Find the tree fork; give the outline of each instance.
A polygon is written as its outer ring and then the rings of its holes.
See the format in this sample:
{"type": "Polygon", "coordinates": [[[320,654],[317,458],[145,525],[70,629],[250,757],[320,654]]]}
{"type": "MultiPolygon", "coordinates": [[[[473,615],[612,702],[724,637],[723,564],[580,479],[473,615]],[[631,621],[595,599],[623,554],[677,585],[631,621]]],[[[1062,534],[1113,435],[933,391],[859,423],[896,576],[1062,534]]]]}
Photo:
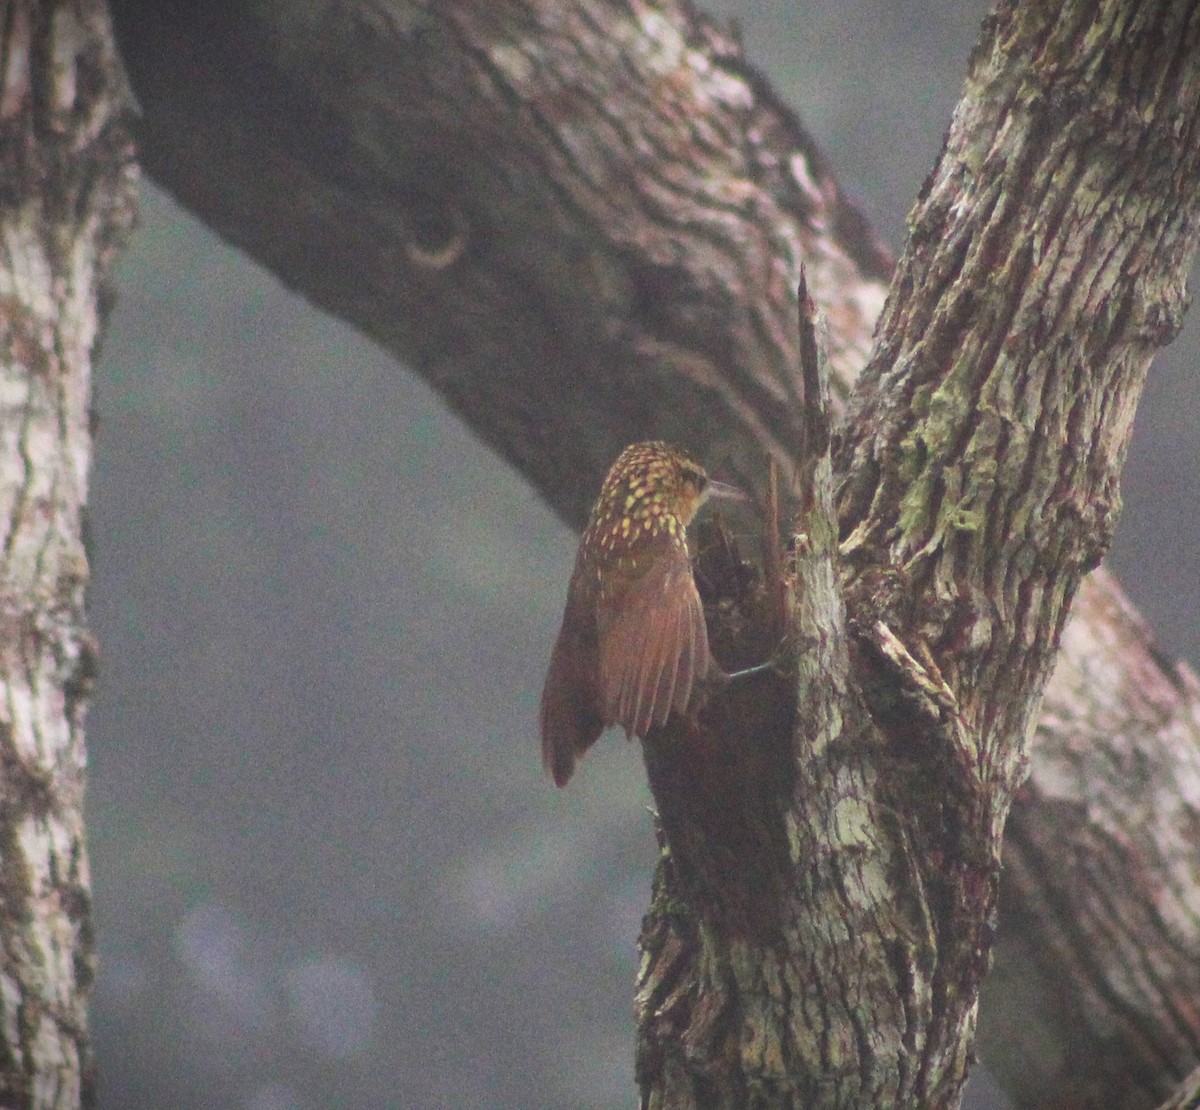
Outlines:
{"type": "MultiPolygon", "coordinates": [[[[807,259],[811,292],[829,323],[831,368],[842,396],[866,355],[890,260],[840,193],[826,161],[729,37],[674,0],[649,7],[597,0],[567,3],[400,5],[389,21],[349,0],[328,3],[320,20],[297,22],[288,2],[216,10],[119,0],[125,52],[145,111],[139,130],[149,171],[205,219],[323,307],[344,316],[411,363],[572,522],[579,525],[603,469],[622,445],[654,433],[676,438],[753,489],[769,454],[790,474],[795,442],[794,261],[807,259]],[[410,245],[455,244],[448,267],[403,266],[410,245]],[[416,235],[421,212],[446,214],[447,236],[416,235]],[[561,390],[528,378],[556,367],[561,390]]],[[[1193,830],[1200,819],[1200,688],[1187,670],[1166,664],[1110,577],[1100,573],[1083,582],[1030,753],[1032,774],[1015,800],[1005,912],[980,1035],[987,1061],[1024,1107],[1070,1100],[1150,1107],[1196,1062],[1200,1033],[1190,1001],[1200,994],[1193,830]]],[[[1062,57],[1140,79],[1137,117],[1172,113],[1189,143],[1188,73],[1174,66],[1130,68],[1133,51],[1153,42],[1195,47],[1192,24],[1167,32],[1164,5],[1123,5],[1129,44],[1079,39],[1062,57]]],[[[1150,128],[1140,155],[1155,165],[1164,133],[1150,128]]],[[[1142,274],[1182,270],[1168,247],[1142,274]]],[[[1061,98],[1031,68],[1028,95],[1061,98]]],[[[1187,221],[1157,229],[1186,251],[1187,221]]],[[[960,112],[971,113],[982,86],[973,79],[960,112]]],[[[917,644],[900,637],[902,648],[932,674],[917,644]]]]}
{"type": "MultiPolygon", "coordinates": [[[[853,639],[850,701],[841,704],[839,735],[819,737],[826,759],[814,777],[801,745],[788,809],[755,805],[766,824],[792,819],[793,872],[778,866],[761,919],[781,926],[748,954],[744,936],[713,915],[715,881],[693,886],[681,878],[718,838],[710,821],[677,838],[672,797],[648,744],[648,765],[669,855],[645,932],[649,970],[644,966],[640,1082],[644,1105],[955,1105],[972,1059],[978,994],[991,953],[1003,826],[1027,765],[1027,743],[1072,598],[1109,543],[1116,513],[1118,479],[1138,394],[1151,356],[1177,330],[1200,211],[1200,150],[1194,138],[1200,87],[1200,14],[1145,4],[1130,25],[1123,5],[1061,7],[1006,5],[989,20],[945,149],[912,218],[912,237],[884,311],[876,353],[858,385],[838,457],[842,580],[853,639]],[[1123,74],[1164,74],[1178,78],[1149,124],[1129,110],[1142,90],[1122,86],[1123,74]],[[667,952],[672,995],[652,990],[657,952],[667,952]],[[687,925],[663,939],[656,916],[687,925]],[[1093,51],[1084,67],[1074,61],[1085,38],[1093,51]]],[[[750,764],[767,744],[751,724],[737,739],[750,764]]],[[[730,760],[720,784],[735,799],[749,793],[730,760]]],[[[800,710],[796,734],[821,726],[800,710]]],[[[765,836],[747,873],[767,858],[765,836]]]]}

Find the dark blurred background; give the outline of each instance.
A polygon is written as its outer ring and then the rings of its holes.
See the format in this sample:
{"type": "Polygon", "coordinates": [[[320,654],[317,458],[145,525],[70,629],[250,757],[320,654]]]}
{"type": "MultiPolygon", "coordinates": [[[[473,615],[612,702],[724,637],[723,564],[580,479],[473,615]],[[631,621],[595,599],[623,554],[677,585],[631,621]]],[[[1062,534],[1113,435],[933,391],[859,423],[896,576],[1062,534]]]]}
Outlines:
{"type": "MultiPolygon", "coordinates": [[[[305,304],[149,186],[140,230],[121,264],[121,295],[97,373],[98,441],[92,500],[95,547],[92,622],[102,644],[102,674],[89,724],[89,817],[100,957],[94,1020],[105,1108],[605,1108],[631,1105],[635,942],[655,855],[638,750],[606,736],[565,793],[548,786],[540,771],[534,712],[571,565],[575,537],[406,370],[352,330],[305,304]]],[[[862,0],[834,5],[709,1],[710,12],[739,19],[749,55],[794,104],[879,232],[899,250],[908,206],[937,154],[986,5],[977,0],[908,5],[862,0]]],[[[1200,415],[1194,384],[1196,321],[1153,369],[1125,479],[1126,510],[1111,562],[1170,652],[1198,660],[1196,517],[1200,415]]],[[[995,1106],[980,1079],[969,1105],[995,1106]]]]}

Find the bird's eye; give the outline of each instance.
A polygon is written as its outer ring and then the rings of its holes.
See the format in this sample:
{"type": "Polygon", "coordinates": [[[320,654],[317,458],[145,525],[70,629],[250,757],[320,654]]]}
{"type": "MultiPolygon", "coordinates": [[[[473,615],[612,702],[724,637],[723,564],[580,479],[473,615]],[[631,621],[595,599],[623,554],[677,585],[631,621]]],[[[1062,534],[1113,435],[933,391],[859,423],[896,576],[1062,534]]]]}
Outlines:
{"type": "Polygon", "coordinates": [[[692,467],[684,466],[681,471],[681,476],[683,480],[693,485],[698,492],[702,492],[706,487],[708,480],[707,475],[700,471],[692,467]]]}

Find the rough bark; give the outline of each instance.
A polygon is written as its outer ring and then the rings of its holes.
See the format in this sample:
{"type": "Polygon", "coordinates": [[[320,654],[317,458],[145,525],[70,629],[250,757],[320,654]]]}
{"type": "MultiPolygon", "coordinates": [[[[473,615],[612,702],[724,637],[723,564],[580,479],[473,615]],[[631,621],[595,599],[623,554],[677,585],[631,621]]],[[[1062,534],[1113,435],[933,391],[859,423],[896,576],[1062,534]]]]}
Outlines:
{"type": "Polygon", "coordinates": [[[1160,1110],[1196,1110],[1200,1105],[1200,1068],[1197,1068],[1186,1078],[1166,1101],[1161,1104],[1160,1110]]]}
{"type": "MultiPolygon", "coordinates": [[[[1200,13],[1146,5],[1131,25],[1121,5],[1003,8],[987,26],[943,154],[911,218],[912,233],[879,327],[877,350],[858,384],[838,460],[841,570],[851,631],[850,688],[833,713],[798,715],[793,784],[748,770],[754,750],[776,741],[759,730],[700,726],[704,746],[738,752],[719,764],[719,788],[696,765],[697,740],[648,749],[647,763],[666,838],[657,896],[644,933],[639,1080],[645,1106],[955,1105],[973,1049],[977,996],[990,954],[1003,827],[1026,768],[1027,744],[1071,600],[1111,539],[1119,473],[1143,376],[1154,351],[1177,331],[1200,212],[1200,13]],[[744,858],[754,859],[755,883],[743,891],[744,858]]],[[[799,645],[838,642],[840,622],[798,610],[792,630],[799,645]]]]}
{"type": "Polygon", "coordinates": [[[255,5],[251,14],[227,5],[165,6],[119,2],[113,6],[137,94],[146,112],[139,135],[146,167],[189,207],[311,297],[413,362],[485,439],[533,480],[572,522],[583,522],[604,471],[628,441],[655,437],[704,446],[707,465],[763,490],[765,449],[790,468],[800,427],[795,382],[794,295],[798,262],[805,260],[814,298],[839,325],[831,329],[832,363],[845,374],[864,360],[889,261],[838,192],[827,166],[784,109],[766,95],[730,40],[674,9],[612,3],[369,4],[255,5]]]}
{"type": "Polygon", "coordinates": [[[1196,883],[1196,846],[1200,841],[1200,683],[1190,669],[1164,658],[1146,627],[1110,576],[1101,570],[1085,581],[1073,609],[1033,745],[1029,777],[1021,788],[1006,830],[1000,921],[995,966],[984,988],[979,1027],[984,1057],[1019,1106],[1046,1105],[1055,1090],[1070,1106],[1155,1106],[1200,1053],[1200,913],[1196,883]]]}
{"type": "MultiPolygon", "coordinates": [[[[1080,576],[1097,563],[1109,542],[1119,501],[1117,486],[1141,384],[1153,353],[1179,330],[1199,213],[1200,12],[1178,5],[1068,5],[1001,8],[985,30],[943,155],[911,218],[911,237],[880,324],[878,347],[859,384],[840,461],[842,550],[852,612],[883,613],[888,628],[863,640],[881,651],[892,634],[920,661],[915,673],[941,687],[937,704],[956,723],[947,760],[959,759],[978,782],[947,780],[935,786],[943,812],[926,817],[924,867],[936,858],[936,844],[963,837],[963,851],[922,877],[937,934],[930,979],[934,1017],[971,1021],[971,930],[977,955],[987,949],[992,870],[980,866],[998,846],[1011,799],[1025,777],[1028,736],[1080,576]],[[961,913],[976,900],[976,926],[961,913]]],[[[910,714],[895,723],[885,702],[876,713],[894,753],[911,740],[910,714]]]]}
{"type": "Polygon", "coordinates": [[[135,183],[127,95],[107,13],[101,2],[74,0],[57,4],[8,3],[0,21],[0,334],[0,510],[4,539],[0,571],[0,808],[0,1105],[7,1107],[76,1107],[94,1100],[85,1004],[93,975],[91,898],[83,829],[83,713],[95,660],[82,612],[89,567],[81,530],[91,452],[90,379],[113,257],[133,220],[135,183]]]}
{"type": "MultiPolygon", "coordinates": [[[[847,383],[864,359],[889,262],[841,197],[819,153],[730,41],[681,4],[570,3],[328,4],[260,3],[237,13],[119,0],[124,47],[145,112],[141,132],[148,169],[190,207],[313,299],[357,324],[421,371],[492,445],[522,469],[566,519],[579,523],[603,469],[624,443],[653,434],[681,440],[716,469],[762,491],[765,453],[793,468],[800,434],[792,287],[800,259],[828,325],[834,378],[847,383]]],[[[1058,1104],[1120,1089],[1131,1106],[1153,1104],[1195,1063],[1200,1037],[1193,1006],[1196,953],[1195,819],[1200,790],[1189,768],[1200,732],[1200,698],[1134,626],[1111,581],[1085,586],[1031,753],[1032,775],[1014,810],[1007,898],[984,1053],[1022,1105],[1058,1104]],[[1030,1054],[1022,1030],[1052,1028],[1054,1050],[1030,1054]],[[1113,824],[1150,800],[1170,820],[1113,824]],[[1067,828],[1071,853],[1050,853],[1067,828]]],[[[1124,140],[1135,121],[1173,118],[1186,142],[1195,120],[1165,102],[1183,89],[1180,65],[1103,70],[1102,33],[1084,50],[1063,36],[1063,55],[1043,54],[997,104],[982,79],[969,88],[960,124],[996,129],[1009,113],[1040,133],[1014,131],[969,170],[988,174],[1012,137],[1031,159],[997,209],[999,230],[969,262],[979,274],[992,253],[1035,277],[1055,269],[1064,214],[1098,159],[1116,177],[1129,154],[1095,130],[1101,118],[1124,140]],[[1078,115],[1094,130],[1056,178],[1058,194],[1026,189],[1058,129],[1078,115]],[[1134,109],[1094,96],[1093,84],[1127,75],[1134,109]],[[1022,234],[1053,257],[1018,250],[1022,234]]],[[[1028,539],[1004,555],[1027,584],[1031,554],[1065,556],[1058,577],[990,609],[990,593],[932,612],[950,634],[974,612],[990,618],[988,640],[971,641],[951,680],[986,732],[995,829],[1020,770],[1012,732],[1031,711],[1077,571],[1093,558],[1112,522],[1083,501],[1070,510],[1037,466],[1016,488],[1024,498],[1037,478],[1060,527],[1028,539]],[[1040,607],[1028,659],[1015,650],[1012,676],[998,665],[1008,617],[1040,607]],[[1017,693],[994,721],[986,715],[990,675],[1017,693]]],[[[1073,325],[1038,313],[983,283],[958,312],[990,321],[980,360],[959,355],[963,319],[936,315],[926,294],[907,309],[938,332],[924,378],[989,370],[1041,330],[1065,343],[1073,325]]],[[[943,512],[907,518],[899,537],[879,532],[885,549],[923,528],[916,567],[926,590],[970,570],[996,496],[945,469],[921,493],[943,499],[943,512]]],[[[1086,397],[1112,396],[1126,408],[1102,415],[1079,406],[1079,428],[1106,429],[1096,442],[1067,440],[1076,477],[1110,505],[1144,349],[1106,383],[1071,369],[1086,397]]],[[[1143,347],[1167,334],[1179,306],[1170,300],[1157,336],[1151,318],[1110,316],[1114,284],[1082,269],[1110,341],[1121,349],[1126,328],[1144,326],[1143,347]]],[[[873,650],[893,680],[906,674],[929,707],[928,661],[878,635],[873,650]]],[[[991,417],[996,452],[1030,452],[1027,419],[1005,395],[991,417]]],[[[1132,49],[1151,50],[1162,6],[1120,5],[1132,49]]],[[[1163,173],[1161,127],[1147,127],[1133,157],[1148,181],[1163,173]]],[[[924,392],[942,448],[959,412],[930,387],[924,392]]],[[[1066,375],[1059,346],[1015,373],[1066,375]]],[[[886,463],[916,460],[917,438],[879,447],[886,463]]],[[[930,209],[918,252],[958,213],[930,209]]],[[[1179,265],[1165,254],[1140,260],[1145,281],[1179,265]]],[[[924,262],[921,281],[948,282],[940,263],[924,262]]],[[[1093,190],[1100,204],[1119,203],[1107,177],[1093,190]]],[[[1029,43],[1005,41],[998,54],[1013,57],[1029,43]]],[[[970,989],[980,969],[965,961],[962,982],[970,989]]],[[[1024,26],[1006,6],[1000,26],[1024,26]]],[[[1132,199],[1153,200],[1135,179],[1132,199]]],[[[1077,423],[1065,408],[1054,428],[1077,423]]],[[[1170,220],[1148,236],[1176,234],[1170,220]]],[[[1115,369],[1097,354],[1097,376],[1115,369]]],[[[893,387],[880,367],[874,388],[893,387]]],[[[1079,216],[1103,224],[1109,211],[1079,216]]]]}

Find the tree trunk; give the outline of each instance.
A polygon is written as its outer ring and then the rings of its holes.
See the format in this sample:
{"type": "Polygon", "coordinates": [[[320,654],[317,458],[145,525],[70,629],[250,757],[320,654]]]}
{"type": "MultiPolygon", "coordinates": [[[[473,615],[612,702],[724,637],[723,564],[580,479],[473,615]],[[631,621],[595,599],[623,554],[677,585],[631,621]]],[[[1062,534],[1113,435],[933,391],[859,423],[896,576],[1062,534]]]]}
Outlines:
{"type": "Polygon", "coordinates": [[[83,829],[83,712],[95,665],[95,649],[85,630],[83,609],[89,567],[81,529],[91,451],[90,378],[113,259],[133,220],[136,179],[127,122],[128,100],[106,10],[100,2],[77,0],[52,4],[7,4],[0,29],[3,87],[0,91],[0,321],[0,389],[0,520],[4,521],[0,662],[3,693],[0,736],[0,942],[4,954],[0,993],[0,1105],[17,1108],[74,1107],[94,1101],[86,1006],[93,973],[91,898],[83,829]]]}
{"type": "MultiPolygon", "coordinates": [[[[678,768],[647,752],[680,876],[664,868],[646,941],[641,1076],[645,1091],[708,1093],[709,1073],[772,1098],[778,1076],[831,1076],[814,1098],[954,1097],[969,1053],[975,990],[987,959],[998,830],[1021,779],[1023,744],[1077,579],[1105,545],[1116,511],[1116,478],[1145,359],[1176,325],[1194,212],[1180,168],[1194,154],[1196,26],[1192,5],[1001,6],[956,117],[958,145],[929,189],[844,460],[850,611],[845,653],[862,697],[838,744],[799,736],[798,780],[771,790],[778,750],[744,772],[768,792],[762,823],[733,823],[730,842],[687,841],[697,817],[680,793],[662,798],[678,768]],[[722,859],[747,867],[746,842],[772,893],[773,933],[742,933],[747,880],[720,907],[728,917],[668,913],[723,877],[722,859]],[[806,1042],[785,1003],[829,999],[819,1041],[806,1042]],[[688,1005],[691,973],[710,975],[704,1009],[688,1005]],[[852,942],[822,934],[858,915],[866,928],[852,942]],[[818,962],[823,945],[839,945],[852,964],[818,962]],[[899,743],[897,705],[913,720],[899,743]],[[798,845],[813,862],[798,883],[798,845]],[[821,885],[852,870],[858,885],[821,885]],[[865,994],[848,999],[851,966],[865,994]],[[1137,283],[1111,269],[1123,257],[1137,283]]],[[[821,461],[804,458],[793,293],[800,261],[828,326],[831,371],[843,394],[865,357],[890,263],[838,190],[819,153],[730,40],[682,4],[512,3],[257,5],[247,10],[117,2],[124,48],[145,113],[141,132],[149,170],[205,219],[308,295],[405,357],[571,521],[580,522],[602,471],[624,443],[652,434],[676,439],[762,496],[767,455],[791,478],[821,461]]],[[[1108,578],[1085,585],[1029,756],[1033,774],[1016,799],[995,987],[984,1042],[989,1061],[1021,1104],[1153,1105],[1195,1064],[1199,1042],[1195,855],[1200,702],[1194,682],[1159,659],[1108,578]],[[1023,1031],[1051,1029],[1047,1051],[1030,1052],[1023,1031]]],[[[839,660],[837,605],[794,618],[828,634],[839,660]]],[[[801,549],[801,571],[820,581],[820,546],[801,549]]]]}

